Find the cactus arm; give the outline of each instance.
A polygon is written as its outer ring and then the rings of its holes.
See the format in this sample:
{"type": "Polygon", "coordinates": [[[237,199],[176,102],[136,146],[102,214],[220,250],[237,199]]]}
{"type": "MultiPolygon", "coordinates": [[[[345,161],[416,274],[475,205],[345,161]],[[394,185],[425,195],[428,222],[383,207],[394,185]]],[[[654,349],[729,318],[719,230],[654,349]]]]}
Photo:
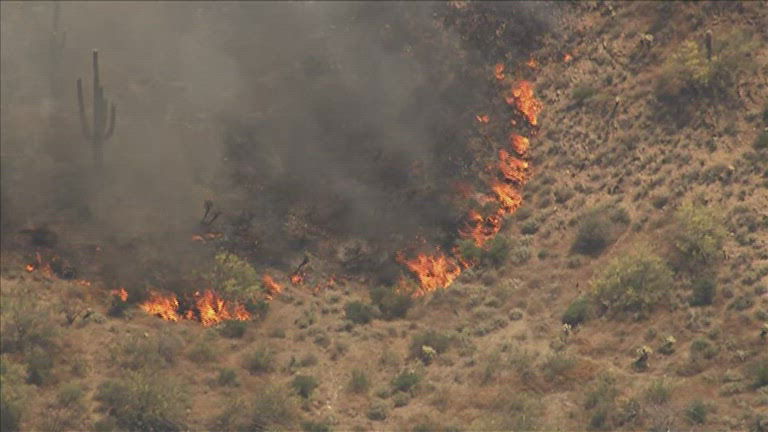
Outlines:
{"type": "Polygon", "coordinates": [[[82,86],[82,80],[78,78],[77,83],[77,93],[79,109],[79,116],[83,134],[86,138],[91,139],[91,134],[88,125],[85,113],[85,109],[83,97],[82,86]]]}
{"type": "Polygon", "coordinates": [[[105,140],[110,138],[113,134],[115,128],[116,112],[116,107],[114,103],[112,103],[111,106],[111,112],[109,124],[109,127],[104,137],[105,140]]]}

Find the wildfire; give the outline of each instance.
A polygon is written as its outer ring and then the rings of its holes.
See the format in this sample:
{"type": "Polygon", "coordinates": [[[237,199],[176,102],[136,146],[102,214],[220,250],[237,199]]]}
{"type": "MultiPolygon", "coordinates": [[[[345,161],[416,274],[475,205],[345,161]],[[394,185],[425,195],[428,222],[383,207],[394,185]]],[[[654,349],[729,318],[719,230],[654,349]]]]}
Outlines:
{"type": "Polygon", "coordinates": [[[569,53],[566,53],[563,58],[563,62],[566,63],[568,63],[573,60],[573,56],[569,53]]]}
{"type": "Polygon", "coordinates": [[[112,290],[112,294],[120,298],[122,302],[126,302],[128,298],[128,294],[125,288],[120,287],[122,288],[120,288],[116,290],[112,290]]]}
{"type": "Polygon", "coordinates": [[[279,284],[269,275],[265,274],[263,277],[263,283],[267,290],[267,300],[271,300],[277,296],[282,291],[283,287],[279,284]]]}
{"type": "Polygon", "coordinates": [[[526,65],[532,69],[537,69],[539,65],[538,61],[534,58],[532,56],[526,63],[526,65]]]}
{"type": "Polygon", "coordinates": [[[461,269],[455,260],[445,255],[438,250],[434,256],[424,254],[420,254],[415,258],[411,260],[406,259],[402,253],[398,253],[397,260],[411,270],[419,279],[421,289],[413,293],[414,297],[422,296],[437,289],[446,287],[452,283],[461,273],[461,269]]]}
{"type": "MultiPolygon", "coordinates": [[[[476,210],[471,210],[467,218],[467,222],[464,228],[459,232],[463,237],[473,239],[475,243],[478,247],[483,247],[485,243],[493,238],[501,230],[501,217],[497,214],[484,217],[476,210]]],[[[471,265],[465,262],[463,267],[468,267],[471,265]]],[[[455,256],[461,256],[457,252],[455,256]]]]}
{"type": "Polygon", "coordinates": [[[530,145],[528,138],[512,133],[509,136],[509,141],[512,148],[517,154],[522,156],[527,153],[530,145]]]}
{"type": "Polygon", "coordinates": [[[140,308],[149,314],[158,316],[163,319],[176,322],[181,318],[178,312],[179,307],[179,303],[177,299],[174,295],[164,296],[158,293],[152,292],[150,296],[149,300],[139,305],[140,308]]]}
{"type": "Polygon", "coordinates": [[[504,75],[505,66],[503,63],[499,63],[494,66],[494,76],[497,80],[501,81],[505,79],[505,73],[504,75]]]}
{"type": "Polygon", "coordinates": [[[490,116],[486,114],[477,114],[475,117],[478,122],[484,124],[488,124],[490,121],[490,116]]]}
{"type": "Polygon", "coordinates": [[[298,272],[296,273],[295,273],[290,276],[290,280],[293,285],[298,285],[302,284],[304,280],[304,276],[302,273],[298,272]]]}
{"type": "Polygon", "coordinates": [[[519,184],[525,183],[527,179],[527,173],[528,163],[511,155],[507,151],[503,150],[499,150],[499,162],[498,166],[502,176],[507,180],[519,184]]]}
{"type": "Polygon", "coordinates": [[[535,97],[532,83],[528,81],[520,81],[511,91],[511,92],[506,98],[507,104],[515,106],[525,117],[532,126],[537,126],[537,117],[542,109],[542,104],[535,97]]]}
{"type": "Polygon", "coordinates": [[[192,241],[206,242],[208,241],[215,240],[222,237],[224,233],[220,233],[213,232],[209,233],[205,233],[201,235],[193,235],[191,238],[192,241]]]}
{"type": "Polygon", "coordinates": [[[182,318],[192,320],[199,320],[202,325],[208,327],[226,320],[248,320],[251,316],[244,306],[236,302],[229,303],[220,297],[212,290],[209,289],[202,293],[198,292],[194,293],[194,307],[189,309],[182,313],[178,299],[174,294],[164,295],[154,292],[150,293],[150,299],[139,305],[143,311],[169,321],[177,322],[182,318]]]}
{"type": "Polygon", "coordinates": [[[501,182],[496,182],[492,185],[492,189],[496,196],[501,207],[500,211],[507,215],[514,213],[519,208],[522,203],[522,197],[519,191],[513,186],[509,184],[501,182]]]}

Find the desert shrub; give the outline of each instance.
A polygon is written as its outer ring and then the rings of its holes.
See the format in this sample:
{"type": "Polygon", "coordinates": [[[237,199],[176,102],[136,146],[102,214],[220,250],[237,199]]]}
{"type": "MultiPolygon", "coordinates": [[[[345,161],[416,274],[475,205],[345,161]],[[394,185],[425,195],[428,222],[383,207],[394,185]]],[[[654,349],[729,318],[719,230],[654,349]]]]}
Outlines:
{"type": "Polygon", "coordinates": [[[643,316],[650,312],[657,303],[667,295],[673,284],[673,276],[671,271],[661,258],[643,249],[621,256],[613,260],[591,283],[597,302],[608,312],[615,316],[622,312],[631,312],[636,313],[638,317],[643,316]]]}
{"type": "Polygon", "coordinates": [[[315,365],[318,364],[319,359],[317,357],[314,353],[307,353],[299,362],[299,366],[302,367],[310,367],[315,365]]]}
{"type": "Polygon", "coordinates": [[[583,103],[597,94],[598,90],[591,86],[582,84],[574,88],[571,94],[574,103],[579,104],[583,103]]]}
{"type": "Polygon", "coordinates": [[[125,378],[105,381],[98,387],[95,398],[100,404],[102,408],[112,416],[120,427],[130,430],[163,431],[180,431],[186,429],[182,421],[186,401],[183,392],[176,382],[161,374],[141,370],[128,372],[125,378]]]}
{"type": "Polygon", "coordinates": [[[429,330],[413,335],[409,350],[412,357],[421,359],[423,361],[429,363],[433,359],[429,358],[429,350],[425,350],[424,347],[428,347],[435,351],[437,354],[441,354],[447,351],[451,346],[453,342],[453,338],[449,335],[433,330],[429,330]]]}
{"type": "Polygon", "coordinates": [[[35,347],[27,354],[26,358],[28,374],[27,379],[27,383],[39,386],[47,384],[51,381],[53,374],[53,358],[49,352],[39,347],[35,347]]]}
{"type": "Polygon", "coordinates": [[[561,379],[567,375],[567,373],[571,371],[576,364],[576,360],[574,358],[562,353],[553,353],[544,360],[541,367],[543,375],[547,380],[552,381],[557,379],[561,379]]]}
{"type": "Polygon", "coordinates": [[[263,291],[262,283],[258,273],[247,261],[231,253],[221,252],[214,257],[214,263],[210,271],[204,274],[203,277],[216,287],[220,294],[228,299],[237,300],[244,302],[258,297],[263,291]]]}
{"type": "Polygon", "coordinates": [[[768,149],[768,131],[764,131],[758,135],[753,144],[753,147],[757,150],[763,150],[768,149]]]}
{"type": "Polygon", "coordinates": [[[218,346],[210,341],[198,341],[192,345],[187,353],[187,357],[192,361],[198,364],[209,363],[215,361],[219,355],[219,350],[218,346]]]}
{"type": "Polygon", "coordinates": [[[388,412],[386,405],[382,403],[378,402],[372,405],[369,409],[367,413],[368,419],[375,421],[382,421],[387,418],[388,412]]]}
{"type": "Polygon", "coordinates": [[[703,277],[695,280],[693,283],[693,292],[689,302],[691,306],[704,306],[711,305],[714,299],[716,291],[716,284],[713,278],[709,277],[703,277]]]}
{"type": "Polygon", "coordinates": [[[699,400],[695,400],[686,408],[685,412],[687,419],[693,423],[698,424],[702,424],[706,423],[706,419],[709,412],[709,408],[703,401],[699,400]]]}
{"type": "Polygon", "coordinates": [[[370,382],[366,373],[362,370],[358,369],[353,369],[348,387],[350,392],[358,394],[362,394],[367,392],[370,386],[370,382]]]}
{"type": "Polygon", "coordinates": [[[543,409],[539,398],[533,395],[510,390],[509,388],[502,388],[493,402],[491,411],[485,420],[489,424],[481,424],[479,428],[472,428],[482,430],[504,430],[527,431],[536,430],[539,426],[537,420],[542,418],[543,409]]]}
{"type": "Polygon", "coordinates": [[[759,359],[753,364],[749,368],[749,374],[752,379],[752,387],[757,388],[768,386],[768,357],[764,357],[759,359]]]}
{"type": "Polygon", "coordinates": [[[229,338],[241,338],[244,336],[247,329],[247,321],[231,320],[226,320],[220,328],[220,332],[222,336],[229,338]]]}
{"type": "Polygon", "coordinates": [[[216,380],[216,384],[223,387],[235,387],[239,385],[237,374],[235,370],[230,368],[223,368],[219,370],[216,380]]]}
{"type": "Polygon", "coordinates": [[[422,375],[414,371],[404,371],[394,378],[392,382],[393,391],[407,392],[411,391],[422,379],[422,375]]]}
{"type": "Polygon", "coordinates": [[[478,247],[473,240],[469,239],[461,240],[457,242],[458,251],[464,260],[475,263],[479,266],[499,267],[507,261],[513,246],[509,239],[500,236],[496,236],[485,244],[483,247],[478,247]]]}
{"type": "Polygon", "coordinates": [[[688,40],[682,43],[673,54],[669,56],[661,68],[661,72],[655,90],[657,97],[664,102],[675,102],[682,96],[712,97],[726,95],[733,87],[739,76],[754,67],[750,57],[755,45],[750,35],[745,32],[735,31],[726,35],[714,34],[712,60],[708,61],[705,48],[699,41],[688,40]]]}
{"type": "Polygon", "coordinates": [[[81,406],[83,402],[84,392],[82,386],[76,383],[66,383],[58,391],[56,397],[56,402],[58,406],[65,408],[72,408],[81,406]]]}
{"type": "Polygon", "coordinates": [[[575,194],[574,190],[566,186],[562,186],[555,189],[554,192],[555,202],[559,204],[563,204],[572,198],[575,194]]]}
{"type": "Polygon", "coordinates": [[[589,319],[591,305],[589,299],[584,296],[580,296],[573,301],[568,307],[561,318],[561,322],[575,327],[589,319]]]}
{"type": "Polygon", "coordinates": [[[714,344],[703,338],[698,338],[691,342],[689,355],[691,359],[695,361],[699,359],[704,359],[709,360],[715,357],[719,353],[719,349],[714,344]]]}
{"type": "Polygon", "coordinates": [[[292,388],[296,391],[298,395],[307,400],[318,385],[317,380],[313,376],[303,375],[299,375],[294,378],[291,384],[292,388]]]}
{"type": "Polygon", "coordinates": [[[535,217],[534,218],[530,218],[523,222],[520,227],[520,232],[525,235],[531,235],[535,234],[539,231],[541,224],[540,220],[535,217]]]}
{"type": "Polygon", "coordinates": [[[258,347],[245,354],[243,359],[244,367],[252,374],[266,373],[272,371],[274,367],[274,354],[268,347],[258,347]]]}
{"type": "Polygon", "coordinates": [[[409,393],[399,392],[397,392],[393,397],[393,403],[396,408],[407,406],[410,401],[411,398],[409,393]]]}
{"type": "Polygon", "coordinates": [[[368,324],[373,318],[374,313],[373,308],[369,305],[358,301],[354,301],[346,304],[344,308],[346,319],[347,319],[357,324],[368,324]]]}
{"type": "Polygon", "coordinates": [[[17,289],[4,288],[2,302],[0,302],[0,327],[2,331],[0,335],[0,351],[5,352],[24,352],[35,346],[43,347],[47,349],[52,347],[55,334],[53,324],[53,320],[50,309],[42,304],[33,294],[21,292],[17,289]]]}
{"type": "Polygon", "coordinates": [[[669,386],[664,379],[659,379],[652,382],[645,392],[645,399],[649,402],[656,405],[661,405],[665,404],[670,400],[671,396],[671,390],[669,386]]]}
{"type": "Polygon", "coordinates": [[[615,241],[616,236],[621,229],[625,228],[628,223],[628,216],[623,209],[610,206],[599,206],[584,213],[581,217],[575,239],[571,249],[574,252],[586,255],[598,255],[608,246],[615,241]]]}
{"type": "Polygon", "coordinates": [[[704,268],[708,268],[722,257],[722,245],[725,238],[725,231],[722,223],[711,208],[689,203],[680,207],[675,214],[675,228],[671,238],[675,252],[675,264],[680,268],[693,271],[697,271],[704,268]]]}
{"type": "Polygon", "coordinates": [[[247,430],[264,431],[268,430],[285,429],[290,430],[295,423],[298,416],[295,401],[286,391],[279,387],[271,385],[258,392],[252,407],[252,415],[247,430]]]}
{"type": "Polygon", "coordinates": [[[5,432],[14,432],[18,431],[29,399],[35,391],[34,387],[26,384],[27,374],[23,365],[14,362],[5,356],[0,359],[0,431],[5,432]]]}
{"type": "Polygon", "coordinates": [[[407,312],[413,304],[413,299],[407,294],[398,292],[394,289],[390,287],[382,287],[373,288],[370,293],[372,303],[378,307],[384,318],[390,319],[401,318],[405,316],[407,312]]]}
{"type": "Polygon", "coordinates": [[[301,427],[304,432],[331,432],[332,430],[330,425],[326,423],[320,422],[311,421],[307,421],[302,423],[301,427]]]}

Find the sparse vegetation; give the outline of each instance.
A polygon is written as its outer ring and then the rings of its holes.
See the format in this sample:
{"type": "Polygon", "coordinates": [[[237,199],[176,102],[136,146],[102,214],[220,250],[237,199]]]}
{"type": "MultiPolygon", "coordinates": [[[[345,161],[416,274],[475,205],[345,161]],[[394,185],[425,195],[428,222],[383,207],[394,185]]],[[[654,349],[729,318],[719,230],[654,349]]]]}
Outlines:
{"type": "Polygon", "coordinates": [[[394,391],[405,392],[411,391],[422,379],[422,375],[414,371],[403,371],[393,379],[392,386],[394,391]]]}
{"type": "Polygon", "coordinates": [[[373,309],[370,305],[357,301],[346,303],[345,308],[346,319],[357,324],[366,324],[370,322],[373,318],[373,309]]]}
{"type": "Polygon", "coordinates": [[[581,217],[576,237],[572,246],[572,251],[586,255],[599,255],[608,246],[614,242],[619,231],[625,229],[629,222],[628,217],[623,209],[609,206],[601,206],[585,212],[581,217]]]}
{"type": "Polygon", "coordinates": [[[352,393],[361,394],[366,393],[370,387],[370,382],[366,373],[362,370],[358,369],[354,369],[352,372],[348,388],[352,393]]]}
{"type": "Polygon", "coordinates": [[[274,355],[271,349],[264,347],[257,347],[245,355],[244,359],[244,367],[252,374],[266,373],[272,371],[274,367],[274,355]]]}
{"type": "Polygon", "coordinates": [[[291,384],[292,388],[295,390],[298,395],[305,399],[308,399],[316,388],[317,388],[318,384],[317,380],[313,376],[305,375],[299,375],[294,378],[291,384]]]}

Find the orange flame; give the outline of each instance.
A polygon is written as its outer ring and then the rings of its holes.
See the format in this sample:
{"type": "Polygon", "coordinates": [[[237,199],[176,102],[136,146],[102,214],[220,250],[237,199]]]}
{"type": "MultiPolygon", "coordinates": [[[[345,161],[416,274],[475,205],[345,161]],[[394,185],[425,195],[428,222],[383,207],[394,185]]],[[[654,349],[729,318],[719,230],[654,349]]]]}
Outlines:
{"type": "Polygon", "coordinates": [[[539,65],[538,61],[535,58],[531,57],[526,63],[527,66],[533,69],[537,69],[539,65]]]}
{"type": "Polygon", "coordinates": [[[120,288],[116,290],[112,290],[112,294],[120,298],[122,302],[126,302],[128,298],[128,294],[125,288],[120,287],[122,288],[120,288]]]}
{"type": "Polygon", "coordinates": [[[25,269],[26,271],[31,273],[32,272],[35,270],[35,265],[31,264],[27,264],[25,267],[25,269]]]}
{"type": "MultiPolygon", "coordinates": [[[[459,233],[464,237],[473,239],[475,243],[478,247],[483,247],[485,243],[493,238],[501,230],[501,217],[495,214],[485,217],[475,210],[470,210],[467,222],[464,228],[459,233]]],[[[467,263],[463,263],[466,268],[470,265],[467,263]]],[[[456,253],[457,258],[461,255],[456,253]]]]}
{"type": "Polygon", "coordinates": [[[528,151],[530,144],[528,138],[512,133],[509,136],[509,141],[511,146],[516,153],[521,156],[525,155],[528,151]]]}
{"type": "Polygon", "coordinates": [[[267,300],[271,300],[277,296],[278,294],[282,292],[283,287],[279,284],[269,275],[265,274],[263,277],[263,283],[267,290],[267,300]]]}
{"type": "Polygon", "coordinates": [[[511,91],[511,92],[506,98],[507,104],[515,106],[525,117],[532,126],[537,126],[537,117],[542,109],[542,104],[535,98],[532,83],[528,81],[520,81],[511,91]]]}
{"type": "Polygon", "coordinates": [[[566,53],[563,58],[564,63],[568,63],[573,60],[573,56],[569,53],[566,53]]]}
{"type": "Polygon", "coordinates": [[[513,186],[509,184],[496,181],[492,186],[493,193],[494,192],[501,207],[500,212],[506,215],[514,213],[520,206],[522,202],[522,197],[519,191],[513,186]]]}
{"type": "Polygon", "coordinates": [[[172,295],[166,296],[152,292],[150,295],[150,299],[138,306],[150,315],[155,315],[163,319],[176,322],[181,318],[178,312],[179,303],[176,297],[172,295]]]}
{"type": "Polygon", "coordinates": [[[299,272],[295,273],[290,276],[290,280],[293,285],[298,285],[302,284],[304,279],[304,275],[299,272]]]}
{"type": "Polygon", "coordinates": [[[528,163],[511,155],[503,149],[498,152],[499,158],[499,168],[503,177],[507,180],[519,184],[524,184],[527,179],[527,173],[528,163]]]}
{"type": "Polygon", "coordinates": [[[452,283],[461,273],[461,269],[456,261],[439,252],[439,249],[434,256],[424,254],[420,254],[415,258],[411,260],[406,259],[402,253],[397,253],[397,260],[411,270],[418,278],[420,282],[420,289],[413,293],[414,297],[422,296],[437,289],[446,287],[452,283]]]}
{"type": "Polygon", "coordinates": [[[475,117],[478,122],[484,124],[488,124],[490,120],[490,116],[487,114],[477,114],[475,117]]]}
{"type": "Polygon", "coordinates": [[[500,81],[505,79],[505,73],[504,75],[505,65],[502,63],[497,63],[494,67],[494,76],[496,79],[500,81]]]}

